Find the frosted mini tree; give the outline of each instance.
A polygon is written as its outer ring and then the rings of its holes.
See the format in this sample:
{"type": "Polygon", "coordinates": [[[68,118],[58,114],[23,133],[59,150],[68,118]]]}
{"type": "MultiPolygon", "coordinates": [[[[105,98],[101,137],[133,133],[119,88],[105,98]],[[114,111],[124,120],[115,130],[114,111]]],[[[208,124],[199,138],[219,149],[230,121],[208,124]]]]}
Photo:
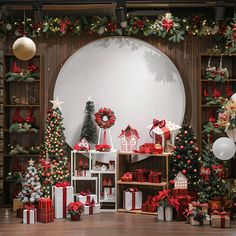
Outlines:
{"type": "Polygon", "coordinates": [[[42,196],[40,180],[36,169],[34,166],[34,161],[31,159],[29,162],[29,166],[26,171],[22,183],[22,189],[20,193],[19,192],[19,197],[22,201],[23,203],[27,203],[32,204],[36,202],[42,196]]]}

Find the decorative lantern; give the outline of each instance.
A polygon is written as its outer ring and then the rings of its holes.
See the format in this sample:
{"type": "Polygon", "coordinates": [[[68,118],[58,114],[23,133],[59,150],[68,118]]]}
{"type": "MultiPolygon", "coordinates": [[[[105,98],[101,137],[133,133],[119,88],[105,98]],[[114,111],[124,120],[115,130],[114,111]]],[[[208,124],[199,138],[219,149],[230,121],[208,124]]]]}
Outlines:
{"type": "Polygon", "coordinates": [[[177,189],[187,189],[188,187],[188,178],[180,172],[179,172],[175,178],[174,181],[174,188],[177,189]]]}

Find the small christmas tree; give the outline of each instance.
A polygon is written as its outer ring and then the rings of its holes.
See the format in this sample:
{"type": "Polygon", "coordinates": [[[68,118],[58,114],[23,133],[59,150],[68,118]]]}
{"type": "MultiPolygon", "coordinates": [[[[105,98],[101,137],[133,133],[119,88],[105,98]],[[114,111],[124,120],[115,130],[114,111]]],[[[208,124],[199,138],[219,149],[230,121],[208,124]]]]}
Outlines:
{"type": "Polygon", "coordinates": [[[199,171],[200,167],[199,156],[199,150],[197,144],[196,137],[195,137],[193,132],[192,127],[187,124],[184,124],[182,128],[179,131],[176,137],[174,151],[170,159],[170,184],[174,184],[174,179],[180,171],[181,172],[186,176],[188,180],[188,187],[190,190],[194,190],[197,188],[197,184],[199,179],[199,171]]]}
{"type": "MultiPolygon", "coordinates": [[[[42,150],[43,158],[50,161],[51,165],[51,176],[52,184],[59,182],[67,181],[69,178],[68,163],[68,159],[66,149],[66,145],[64,133],[64,129],[62,119],[63,121],[61,110],[61,104],[64,103],[59,101],[58,96],[55,101],[51,101],[53,105],[52,109],[49,109],[47,113],[46,126],[45,135],[42,150]]],[[[47,181],[46,185],[49,183],[47,181]]]]}
{"type": "Polygon", "coordinates": [[[31,204],[36,202],[42,195],[41,189],[41,185],[39,181],[40,180],[36,169],[34,166],[34,161],[31,159],[29,162],[29,166],[27,169],[22,182],[22,189],[18,196],[22,201],[23,203],[27,203],[31,204]]]}
{"type": "Polygon", "coordinates": [[[86,101],[86,105],[84,115],[83,125],[82,127],[80,139],[85,138],[88,142],[93,143],[97,143],[97,127],[94,120],[94,111],[95,113],[94,103],[91,99],[91,97],[89,97],[87,103],[86,101]]]}
{"type": "Polygon", "coordinates": [[[207,202],[212,199],[216,198],[220,198],[224,196],[225,196],[225,183],[223,179],[222,180],[223,174],[223,165],[222,167],[223,162],[215,157],[212,151],[212,145],[210,144],[205,144],[203,149],[202,152],[201,163],[202,165],[200,173],[201,177],[198,184],[199,188],[199,201],[203,203],[207,202]]]}

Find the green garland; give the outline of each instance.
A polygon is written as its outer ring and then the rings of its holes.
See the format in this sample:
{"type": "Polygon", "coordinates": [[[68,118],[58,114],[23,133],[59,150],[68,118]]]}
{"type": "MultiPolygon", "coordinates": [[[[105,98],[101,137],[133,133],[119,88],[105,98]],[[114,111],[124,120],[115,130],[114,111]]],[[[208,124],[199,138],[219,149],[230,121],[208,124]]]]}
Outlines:
{"type": "Polygon", "coordinates": [[[199,36],[197,37],[206,36],[211,36],[213,35],[222,41],[224,46],[224,50],[229,53],[236,53],[236,18],[226,19],[224,23],[220,26],[216,26],[213,21],[197,15],[186,18],[181,18],[171,15],[171,13],[166,13],[155,18],[151,17],[128,17],[127,21],[127,25],[123,28],[118,25],[115,18],[101,17],[97,16],[93,17],[73,17],[75,16],[67,17],[54,17],[54,18],[46,16],[41,23],[35,23],[28,17],[25,22],[21,20],[5,21],[0,21],[0,36],[4,37],[8,35],[18,37],[23,35],[25,27],[25,34],[31,38],[54,35],[60,35],[62,36],[67,34],[78,35],[85,33],[91,34],[95,33],[101,35],[140,35],[149,36],[153,35],[162,38],[168,38],[169,41],[176,42],[182,41],[188,35],[199,36]]]}

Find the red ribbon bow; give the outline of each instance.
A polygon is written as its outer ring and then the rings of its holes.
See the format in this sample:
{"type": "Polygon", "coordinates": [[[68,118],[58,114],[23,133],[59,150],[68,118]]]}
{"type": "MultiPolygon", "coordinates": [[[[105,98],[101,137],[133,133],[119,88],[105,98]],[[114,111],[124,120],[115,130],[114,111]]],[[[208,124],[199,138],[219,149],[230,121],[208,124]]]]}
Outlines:
{"type": "Polygon", "coordinates": [[[93,198],[90,202],[90,200],[88,201],[86,201],[85,205],[88,206],[94,206],[95,204],[95,202],[93,198]]]}
{"type": "Polygon", "coordinates": [[[29,210],[31,210],[35,209],[35,206],[32,204],[26,204],[28,205],[24,205],[24,209],[29,210]]]}
{"type": "Polygon", "coordinates": [[[161,120],[153,119],[153,124],[149,132],[151,137],[152,137],[151,132],[151,131],[157,127],[161,128],[165,127],[166,123],[166,120],[164,119],[161,120]]]}
{"type": "Polygon", "coordinates": [[[70,183],[68,182],[58,182],[58,184],[57,182],[55,186],[58,187],[65,187],[70,186],[70,183]]]}
{"type": "Polygon", "coordinates": [[[44,171],[45,171],[50,168],[50,162],[45,162],[47,161],[42,160],[41,165],[43,167],[44,171]]]}
{"type": "Polygon", "coordinates": [[[210,168],[208,168],[202,167],[201,169],[201,173],[200,174],[202,178],[206,181],[209,181],[209,176],[211,172],[210,173],[210,168]]]}
{"type": "Polygon", "coordinates": [[[166,18],[165,17],[162,21],[162,27],[165,28],[166,32],[168,32],[173,26],[173,21],[171,18],[170,20],[166,18]]]}
{"type": "Polygon", "coordinates": [[[90,195],[90,194],[89,190],[84,190],[86,191],[82,191],[81,190],[80,195],[85,196],[90,195]]]}
{"type": "Polygon", "coordinates": [[[209,206],[208,203],[198,203],[194,201],[194,202],[191,203],[193,207],[199,207],[203,208],[204,207],[208,207],[209,206]]]}
{"type": "Polygon", "coordinates": [[[138,190],[138,188],[131,187],[129,188],[125,191],[133,192],[137,192],[138,190]]]}
{"type": "Polygon", "coordinates": [[[212,215],[227,215],[227,212],[224,211],[220,212],[218,210],[214,210],[212,213],[212,215]]]}

